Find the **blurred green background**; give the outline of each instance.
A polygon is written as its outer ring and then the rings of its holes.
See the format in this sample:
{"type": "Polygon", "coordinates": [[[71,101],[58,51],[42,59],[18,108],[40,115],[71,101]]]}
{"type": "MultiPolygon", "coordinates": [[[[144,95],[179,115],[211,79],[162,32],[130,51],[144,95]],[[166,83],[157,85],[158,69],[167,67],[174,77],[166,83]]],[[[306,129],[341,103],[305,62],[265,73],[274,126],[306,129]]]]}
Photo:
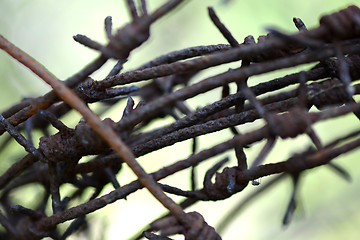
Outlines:
{"type": "MultiPolygon", "coordinates": [[[[302,179],[299,196],[301,201],[290,226],[285,228],[280,224],[291,193],[291,181],[286,179],[266,193],[252,202],[222,233],[223,239],[358,239],[360,235],[358,227],[360,222],[359,199],[360,173],[358,159],[360,151],[356,151],[335,160],[349,171],[353,179],[351,185],[341,179],[326,167],[308,171],[302,179]]],[[[79,33],[87,36],[102,43],[106,42],[103,27],[104,18],[109,15],[113,17],[114,29],[125,24],[129,19],[123,0],[106,0],[101,2],[93,0],[66,0],[62,1],[48,0],[0,0],[0,33],[43,64],[60,79],[64,79],[76,72],[96,57],[97,53],[82,46],[73,41],[72,36],[79,33]]],[[[192,46],[222,43],[226,43],[207,15],[207,6],[213,6],[221,19],[239,41],[250,34],[256,38],[261,34],[266,34],[265,28],[273,26],[288,32],[297,31],[292,22],[293,17],[300,17],[309,28],[317,26],[320,15],[333,12],[357,2],[344,0],[311,0],[295,1],[283,0],[253,1],[235,0],[229,2],[218,0],[191,0],[153,25],[149,41],[133,52],[125,68],[132,69],[162,54],[192,46]]],[[[134,233],[165,210],[143,189],[128,197],[127,201],[121,200],[93,214],[90,214],[92,239],[130,239],[134,233]]],[[[18,102],[24,97],[39,96],[49,91],[49,87],[34,75],[3,52],[0,52],[0,112],[18,102]]],[[[216,227],[225,215],[239,202],[257,188],[251,185],[242,192],[225,201],[201,203],[190,209],[199,211],[211,226],[216,227]]],[[[145,156],[140,159],[147,171],[152,171],[188,156],[191,142],[186,141],[145,156]]],[[[356,118],[348,116],[337,120],[317,124],[316,128],[325,143],[358,127],[356,118]]],[[[284,160],[293,153],[306,148],[310,143],[306,136],[297,139],[279,142],[266,161],[273,162],[284,160]]],[[[14,142],[0,154],[0,173],[25,152],[14,142]]],[[[200,138],[200,148],[209,147],[232,136],[227,130],[200,138]]],[[[202,106],[220,97],[220,91],[216,90],[198,98],[188,100],[192,107],[202,106]]],[[[39,191],[32,187],[20,193],[18,201],[27,206],[35,199],[39,191]]],[[[188,189],[188,171],[176,175],[164,181],[188,189]]],[[[282,71],[251,78],[249,84],[253,85],[260,81],[268,80],[287,71],[282,71]]],[[[104,78],[115,62],[111,61],[104,68],[93,75],[97,80],[104,78]]],[[[135,178],[127,168],[119,176],[120,183],[125,184],[135,178]]],[[[260,143],[246,152],[250,161],[254,159],[264,143],[260,143]]],[[[207,70],[198,76],[197,80],[228,68],[227,66],[207,70]]],[[[199,166],[204,170],[212,165],[223,156],[234,156],[231,151],[199,166]]],[[[71,114],[63,120],[70,126],[74,126],[79,120],[79,115],[71,114]]],[[[120,119],[123,105],[109,113],[112,118],[120,119]]],[[[160,0],[148,0],[150,11],[166,1],[160,0]]],[[[261,120],[254,124],[242,126],[240,130],[245,132],[259,125],[261,120]]],[[[63,197],[72,190],[70,186],[65,186],[62,190],[63,197]]],[[[156,125],[170,122],[169,118],[156,125]]],[[[261,179],[261,184],[266,183],[269,179],[261,179]]],[[[69,239],[82,239],[81,235],[69,239]]]]}

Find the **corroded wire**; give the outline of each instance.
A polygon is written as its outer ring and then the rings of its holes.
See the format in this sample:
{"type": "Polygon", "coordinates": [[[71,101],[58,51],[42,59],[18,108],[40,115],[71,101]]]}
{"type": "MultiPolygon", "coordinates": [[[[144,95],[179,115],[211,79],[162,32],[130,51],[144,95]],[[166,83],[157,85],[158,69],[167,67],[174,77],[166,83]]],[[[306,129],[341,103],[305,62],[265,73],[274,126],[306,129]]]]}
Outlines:
{"type": "Polygon", "coordinates": [[[148,239],[167,239],[150,231],[160,230],[165,235],[182,234],[188,239],[220,239],[220,235],[196,212],[187,213],[182,209],[198,201],[218,201],[242,192],[251,180],[258,185],[257,179],[280,173],[287,173],[294,177],[294,185],[283,223],[289,222],[294,211],[299,177],[306,170],[324,165],[329,166],[347,180],[351,177],[344,168],[330,161],[334,158],[359,148],[358,129],[343,137],[335,137],[331,143],[324,146],[313,126],[317,122],[335,118],[360,111],[360,106],[352,96],[360,93],[360,85],[353,82],[360,78],[359,36],[360,32],[360,10],[353,6],[322,18],[319,27],[307,30],[305,24],[298,18],[292,19],[300,32],[290,35],[274,30],[268,36],[260,36],[257,44],[251,35],[240,45],[221,21],[213,9],[209,8],[210,18],[230,44],[193,47],[163,55],[131,71],[120,73],[131,51],[149,38],[151,24],[184,1],[180,0],[170,0],[153,12],[148,12],[147,1],[143,0],[137,6],[134,1],[126,1],[132,22],[113,32],[111,18],[105,18],[105,32],[109,42],[104,46],[85,36],[77,35],[76,40],[100,53],[100,57],[82,71],[65,81],[66,87],[40,65],[0,36],[0,46],[51,85],[55,91],[38,98],[24,100],[5,111],[1,118],[0,133],[6,131],[30,153],[14,164],[0,176],[0,201],[6,214],[0,214],[0,222],[8,232],[7,236],[38,239],[47,236],[56,239],[63,239],[75,232],[78,227],[86,225],[86,215],[126,197],[145,186],[173,215],[155,222],[145,235],[148,239]],[[136,158],[188,139],[195,139],[190,156],[184,159],[165,163],[168,159],[151,174],[145,172],[136,158]],[[294,138],[304,134],[308,135],[315,146],[297,153],[285,160],[264,165],[263,161],[272,148],[277,138],[294,138]],[[12,192],[29,183],[37,183],[46,189],[35,210],[18,205],[11,206],[12,192]],[[299,65],[305,63],[316,63],[312,69],[265,81],[250,88],[247,84],[253,76],[299,65]],[[87,104],[96,103],[112,108],[119,102],[126,100],[125,108],[118,112],[119,122],[108,119],[101,120],[89,109],[87,104]],[[197,186],[193,167],[202,168],[201,163],[234,149],[237,162],[222,160],[205,170],[203,186],[197,186]],[[235,136],[202,150],[198,149],[197,137],[224,130],[232,127],[235,136]],[[208,68],[239,60],[243,61],[241,67],[213,75],[197,82],[192,81],[195,74],[208,68]],[[160,180],[186,169],[192,170],[188,191],[182,187],[156,183],[160,180]],[[184,101],[210,91],[219,87],[223,88],[222,99],[210,98],[206,106],[189,106],[184,101]],[[109,58],[119,59],[105,80],[95,81],[87,76],[100,67],[109,58]],[[40,137],[38,150],[19,133],[24,128],[30,135],[36,127],[44,132],[51,127],[58,132],[40,137]],[[137,176],[137,181],[120,185],[117,178],[123,163],[127,163],[137,176]],[[84,116],[75,127],[67,127],[59,118],[72,109],[79,111],[84,116]],[[173,122],[153,130],[144,130],[152,120],[157,120],[172,115],[173,122]],[[248,159],[243,147],[251,147],[265,140],[265,145],[254,159],[248,159]],[[264,119],[264,125],[244,132],[242,126],[258,119],[264,119]],[[76,189],[68,196],[61,196],[59,188],[68,182],[76,189]],[[187,198],[182,204],[177,204],[165,195],[163,191],[187,198]],[[59,232],[56,225],[70,220],[74,220],[65,232],[59,232]],[[114,190],[105,195],[99,195],[107,183],[113,184],[114,190]],[[54,213],[48,216],[44,213],[50,197],[54,213]],[[237,84],[237,92],[232,95],[229,85],[232,81],[237,84]],[[69,201],[75,202],[81,199],[82,203],[68,208],[69,201]],[[84,202],[84,194],[90,189],[94,191],[84,202]],[[294,90],[283,89],[295,85],[299,86],[294,90]],[[150,80],[146,85],[136,83],[144,80],[150,80]],[[308,112],[313,105],[319,111],[308,112]],[[89,157],[89,162],[82,161],[83,157],[89,157]],[[61,98],[65,102],[55,105],[61,98]],[[25,124],[15,127],[31,117],[25,124]]]}

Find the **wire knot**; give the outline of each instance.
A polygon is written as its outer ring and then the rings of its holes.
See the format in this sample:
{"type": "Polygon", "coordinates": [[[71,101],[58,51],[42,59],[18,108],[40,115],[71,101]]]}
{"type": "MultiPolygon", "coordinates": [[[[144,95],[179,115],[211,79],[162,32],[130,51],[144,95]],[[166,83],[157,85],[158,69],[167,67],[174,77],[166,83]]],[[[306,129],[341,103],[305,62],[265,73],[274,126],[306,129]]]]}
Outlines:
{"type": "Polygon", "coordinates": [[[327,40],[332,40],[337,39],[342,40],[357,37],[360,35],[360,10],[357,6],[353,5],[347,8],[335,13],[328,15],[323,16],[320,20],[320,26],[324,26],[328,31],[326,36],[327,40]]]}

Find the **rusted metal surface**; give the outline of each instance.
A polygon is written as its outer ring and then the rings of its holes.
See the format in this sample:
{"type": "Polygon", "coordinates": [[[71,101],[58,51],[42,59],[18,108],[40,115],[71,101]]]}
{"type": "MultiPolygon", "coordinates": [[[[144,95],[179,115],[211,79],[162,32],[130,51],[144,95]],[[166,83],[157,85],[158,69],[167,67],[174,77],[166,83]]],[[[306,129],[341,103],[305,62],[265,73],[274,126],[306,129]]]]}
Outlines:
{"type": "Polygon", "coordinates": [[[129,54],[149,38],[151,24],[180,4],[181,0],[169,1],[152,13],[148,13],[146,1],[141,1],[138,5],[129,0],[127,4],[132,20],[129,24],[113,33],[111,17],[105,18],[105,32],[109,42],[104,46],[83,35],[74,36],[76,41],[99,52],[100,56],[82,70],[62,83],[32,58],[0,36],[0,47],[39,76],[53,87],[53,91],[40,97],[24,100],[0,114],[0,133],[8,132],[29,154],[19,159],[0,176],[1,197],[0,201],[4,214],[0,213],[0,222],[6,230],[0,236],[15,239],[39,239],[46,237],[65,239],[87,223],[85,216],[131,194],[144,187],[170,212],[169,216],[154,221],[142,236],[151,239],[170,239],[171,235],[182,234],[187,239],[222,239],[198,212],[185,212],[184,208],[188,207],[198,201],[216,201],[226,199],[239,193],[251,183],[257,186],[259,178],[280,173],[292,176],[293,186],[283,222],[288,225],[296,206],[296,196],[303,171],[325,165],[332,168],[345,178],[350,179],[348,173],[338,165],[331,163],[334,158],[360,147],[359,133],[356,129],[349,134],[344,134],[327,145],[323,144],[313,127],[314,123],[350,114],[360,117],[360,106],[352,96],[360,94],[360,84],[353,83],[360,78],[359,38],[360,34],[360,10],[354,5],[338,12],[321,18],[319,27],[309,30],[299,18],[292,19],[300,32],[289,35],[273,30],[266,36],[259,36],[257,44],[251,35],[240,44],[222,22],[212,7],[208,9],[211,20],[230,45],[223,44],[193,47],[173,52],[156,58],[132,71],[121,72],[129,54]],[[186,140],[193,139],[192,150],[188,158],[178,160],[167,166],[161,166],[153,173],[147,174],[136,158],[186,140]],[[284,161],[262,164],[278,139],[294,138],[306,134],[316,146],[296,154],[284,161]],[[37,209],[29,209],[15,203],[10,192],[32,182],[37,182],[47,190],[39,200],[37,209]],[[247,85],[253,76],[299,65],[305,63],[318,63],[311,69],[268,80],[251,87],[247,85]],[[128,100],[120,121],[109,119],[100,120],[86,105],[94,102],[103,103],[104,108],[112,108],[117,102],[128,100]],[[229,164],[226,158],[207,170],[201,187],[196,182],[196,169],[199,164],[218,155],[232,150],[238,162],[234,165],[229,164]],[[187,190],[156,182],[176,173],[191,168],[191,189],[187,190]],[[198,150],[198,137],[227,129],[233,133],[232,137],[207,149],[198,150]],[[192,83],[192,79],[198,72],[211,67],[242,60],[241,66],[192,83]],[[223,88],[222,96],[201,107],[188,105],[187,101],[216,88],[223,88]],[[117,63],[106,78],[96,81],[88,76],[100,67],[110,58],[118,59],[117,63]],[[123,163],[127,163],[139,179],[121,186],[117,179],[123,163]],[[67,127],[61,120],[63,115],[74,109],[84,116],[74,128],[67,127]],[[24,128],[31,134],[32,130],[39,129],[44,133],[37,148],[19,132],[24,128]],[[173,122],[151,131],[144,130],[145,125],[169,115],[174,118],[173,122]],[[267,141],[255,159],[248,159],[244,150],[257,144],[263,140],[267,141]],[[264,125],[244,133],[235,128],[247,123],[252,123],[258,119],[264,119],[264,125]],[[71,183],[76,190],[71,196],[61,196],[59,189],[65,183],[71,183]],[[177,204],[164,192],[187,198],[182,204],[177,204]],[[101,191],[108,182],[116,189],[106,195],[100,196],[101,191]],[[65,232],[61,232],[56,226],[67,221],[73,221],[65,232]],[[82,193],[91,188],[94,192],[89,199],[82,199],[82,193]],[[50,197],[53,213],[46,216],[45,209],[50,197]],[[79,199],[84,203],[68,208],[68,202],[79,199]],[[229,86],[234,81],[237,86],[236,93],[230,95],[229,86]],[[53,127],[59,131],[52,135],[46,135],[48,127],[53,127]],[[78,163],[85,156],[93,156],[88,162],[78,163]],[[313,106],[317,108],[316,113],[308,110],[313,106]],[[140,97],[140,101],[136,103],[132,96],[140,97]],[[137,84],[146,80],[146,84],[137,84]]]}

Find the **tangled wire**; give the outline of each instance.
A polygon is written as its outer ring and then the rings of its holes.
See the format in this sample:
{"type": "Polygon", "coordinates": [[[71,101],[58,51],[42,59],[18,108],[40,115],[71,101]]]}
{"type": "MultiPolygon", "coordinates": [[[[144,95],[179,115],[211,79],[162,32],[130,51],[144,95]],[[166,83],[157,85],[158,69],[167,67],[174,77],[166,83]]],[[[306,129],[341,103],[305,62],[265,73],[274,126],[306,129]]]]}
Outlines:
{"type": "Polygon", "coordinates": [[[154,221],[138,238],[165,239],[174,234],[182,234],[187,239],[221,239],[220,235],[205,220],[199,212],[185,212],[186,208],[199,201],[216,201],[229,198],[245,189],[251,183],[258,186],[261,177],[279,174],[273,183],[286,174],[292,177],[293,189],[283,222],[288,224],[296,207],[296,191],[303,171],[324,165],[332,168],[348,180],[349,174],[340,166],[331,161],[338,156],[360,147],[359,129],[324,145],[313,127],[315,123],[352,113],[360,120],[360,106],[353,97],[360,92],[359,84],[354,83],[360,76],[360,8],[353,6],[321,18],[319,27],[308,30],[300,19],[294,17],[294,23],[300,32],[289,35],[270,29],[268,35],[259,37],[257,42],[250,35],[240,44],[220,20],[213,8],[208,8],[210,18],[229,44],[193,47],[163,55],[131,71],[121,72],[131,52],[149,39],[152,24],[184,1],[180,0],[170,0],[152,13],[148,13],[146,0],[142,0],[138,7],[132,0],[126,0],[132,22],[113,32],[111,17],[105,18],[105,27],[108,43],[103,45],[83,35],[75,35],[74,40],[98,52],[100,56],[79,72],[64,81],[59,80],[31,57],[0,35],[0,48],[24,65],[51,86],[53,90],[43,96],[26,99],[0,113],[0,134],[4,135],[1,150],[13,139],[27,151],[27,155],[15,161],[0,177],[0,222],[4,229],[0,236],[7,239],[39,239],[46,237],[65,239],[81,229],[87,222],[86,215],[121,199],[144,187],[169,211],[169,215],[154,221]],[[149,174],[143,168],[136,158],[189,139],[193,139],[192,153],[188,158],[176,161],[149,174]],[[301,135],[308,135],[314,146],[295,154],[287,160],[264,165],[265,159],[278,139],[295,138],[301,135]],[[46,190],[32,210],[18,204],[11,193],[29,183],[35,183],[46,190]],[[249,87],[248,82],[253,76],[306,63],[316,63],[312,68],[274,79],[249,87]],[[206,171],[202,187],[196,183],[196,169],[199,164],[227,151],[233,150],[238,164],[225,166],[227,157],[206,171]],[[122,117],[118,122],[108,118],[101,120],[87,105],[100,102],[104,109],[110,109],[121,101],[127,101],[122,117]],[[230,128],[233,137],[210,148],[198,151],[197,137],[230,128]],[[186,169],[191,169],[190,190],[159,183],[160,180],[186,169]],[[203,107],[189,107],[186,101],[216,88],[222,88],[222,96],[203,107]],[[241,61],[240,66],[196,82],[192,81],[196,74],[211,67],[241,61]],[[95,80],[89,76],[109,59],[116,59],[117,63],[105,79],[95,80]],[[117,179],[124,163],[137,175],[137,180],[121,186],[117,179]],[[75,128],[70,128],[60,120],[69,111],[77,111],[83,116],[75,128]],[[153,130],[145,130],[149,122],[171,115],[173,122],[153,130]],[[262,140],[267,142],[254,159],[247,159],[245,148],[251,148],[262,140]],[[248,132],[240,132],[239,126],[259,119],[264,119],[264,125],[248,132]],[[71,184],[75,190],[68,196],[61,196],[59,188],[66,183],[71,184]],[[38,148],[34,147],[32,134],[33,130],[40,130],[43,134],[39,141],[38,148]],[[101,191],[109,182],[115,189],[106,195],[101,195],[101,191]],[[184,197],[184,201],[178,204],[165,193],[184,197]],[[66,231],[61,231],[57,226],[65,221],[72,221],[66,231]],[[237,87],[236,93],[230,95],[229,84],[235,82],[237,87]],[[92,189],[91,198],[84,199],[84,192],[92,189]],[[56,134],[49,134],[48,128],[58,129],[56,134]],[[52,215],[45,211],[51,201],[52,215]],[[138,96],[142,100],[135,104],[133,96],[138,96]],[[69,208],[71,202],[83,202],[69,208]],[[314,105],[318,111],[309,111],[314,105]],[[294,86],[293,90],[288,90],[287,86],[294,86]],[[88,161],[79,161],[88,156],[88,161]]]}

